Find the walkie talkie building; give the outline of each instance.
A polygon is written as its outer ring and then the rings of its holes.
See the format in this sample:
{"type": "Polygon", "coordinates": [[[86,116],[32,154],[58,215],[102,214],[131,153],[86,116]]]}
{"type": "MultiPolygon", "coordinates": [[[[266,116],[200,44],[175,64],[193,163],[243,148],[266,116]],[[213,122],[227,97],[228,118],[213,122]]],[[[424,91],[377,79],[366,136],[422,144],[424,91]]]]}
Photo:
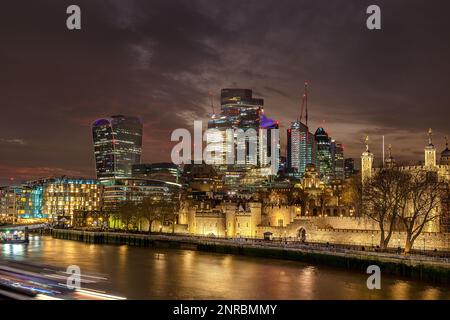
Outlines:
{"type": "Polygon", "coordinates": [[[97,178],[100,180],[122,178],[130,178],[132,175],[132,165],[140,163],[142,147],[142,138],[143,128],[141,120],[136,117],[118,115],[107,118],[99,119],[94,122],[92,126],[94,149],[97,178]]]}

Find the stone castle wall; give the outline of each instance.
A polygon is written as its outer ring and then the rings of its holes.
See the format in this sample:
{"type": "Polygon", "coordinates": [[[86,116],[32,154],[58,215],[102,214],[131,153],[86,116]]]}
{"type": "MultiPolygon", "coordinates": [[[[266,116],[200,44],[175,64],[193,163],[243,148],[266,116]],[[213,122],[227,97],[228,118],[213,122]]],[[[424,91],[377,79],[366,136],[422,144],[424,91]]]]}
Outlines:
{"type": "MultiPolygon", "coordinates": [[[[275,238],[284,238],[299,239],[300,231],[305,229],[306,239],[307,242],[368,246],[378,245],[380,237],[379,230],[375,229],[370,230],[365,230],[361,228],[367,222],[357,220],[364,218],[352,218],[339,220],[334,217],[331,219],[327,218],[322,220],[313,218],[307,219],[297,219],[292,223],[285,227],[278,227],[262,226],[258,227],[257,232],[258,237],[262,239],[265,232],[271,232],[275,238]],[[318,225],[325,223],[329,225],[332,222],[338,222],[333,226],[345,226],[345,229],[320,228],[318,225]]],[[[414,244],[414,249],[420,249],[433,250],[450,250],[450,233],[435,233],[423,232],[417,239],[414,244]]],[[[395,248],[399,246],[404,247],[406,236],[406,232],[393,232],[389,246],[395,248]]]]}
{"type": "MultiPolygon", "coordinates": [[[[250,237],[263,238],[265,232],[271,232],[274,238],[283,238],[300,239],[300,235],[303,229],[306,236],[306,241],[312,242],[369,246],[378,245],[380,236],[378,223],[366,217],[332,216],[299,217],[297,206],[278,206],[262,208],[259,203],[251,203],[248,211],[240,213],[236,211],[236,204],[231,204],[221,207],[221,214],[204,214],[194,207],[184,211],[183,218],[177,228],[177,233],[188,233],[198,235],[209,235],[233,237],[250,237]]],[[[422,250],[425,242],[425,249],[450,250],[450,234],[430,232],[426,232],[416,240],[414,248],[422,250]]],[[[393,247],[404,246],[406,236],[404,232],[394,232],[389,246],[393,247]]]]}

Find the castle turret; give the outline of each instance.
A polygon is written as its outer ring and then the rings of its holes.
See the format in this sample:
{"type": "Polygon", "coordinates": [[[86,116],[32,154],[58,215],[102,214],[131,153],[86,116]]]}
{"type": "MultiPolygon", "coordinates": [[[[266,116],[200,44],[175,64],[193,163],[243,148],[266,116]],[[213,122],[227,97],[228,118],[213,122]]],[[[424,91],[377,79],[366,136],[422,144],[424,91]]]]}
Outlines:
{"type": "Polygon", "coordinates": [[[395,159],[392,155],[392,146],[393,145],[389,144],[388,149],[388,156],[385,160],[385,167],[390,168],[391,168],[395,167],[396,163],[395,159]]]}
{"type": "Polygon", "coordinates": [[[432,141],[432,129],[430,128],[428,132],[429,140],[429,144],[425,147],[424,151],[425,153],[425,166],[428,167],[435,167],[436,165],[436,149],[433,144],[432,141]]]}
{"type": "Polygon", "coordinates": [[[361,160],[361,174],[362,182],[371,177],[372,175],[373,164],[374,156],[370,151],[369,148],[369,138],[367,135],[365,141],[366,148],[365,152],[362,153],[361,160]]]}
{"type": "Polygon", "coordinates": [[[445,137],[446,143],[446,149],[441,152],[440,163],[441,165],[445,165],[450,166],[450,151],[448,147],[448,139],[449,138],[445,137]]]}

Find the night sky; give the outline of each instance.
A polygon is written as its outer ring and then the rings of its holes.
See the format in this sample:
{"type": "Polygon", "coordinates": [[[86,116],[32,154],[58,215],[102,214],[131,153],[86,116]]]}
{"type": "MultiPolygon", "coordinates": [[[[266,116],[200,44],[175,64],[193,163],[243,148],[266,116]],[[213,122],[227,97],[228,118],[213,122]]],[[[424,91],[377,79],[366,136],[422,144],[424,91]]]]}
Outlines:
{"type": "Polygon", "coordinates": [[[17,181],[51,175],[94,176],[94,160],[90,125],[95,119],[115,114],[138,115],[144,122],[143,162],[170,161],[170,133],[177,128],[190,128],[194,119],[206,120],[210,112],[208,91],[216,92],[216,104],[222,87],[252,88],[255,96],[265,98],[265,114],[280,121],[284,141],[288,124],[298,117],[304,80],[310,81],[309,114],[311,131],[322,125],[332,137],[343,142],[346,156],[358,158],[363,150],[363,136],[369,133],[376,158],[381,158],[381,135],[386,135],[386,144],[391,143],[397,160],[422,161],[429,126],[435,130],[434,141],[439,153],[444,147],[444,135],[450,135],[450,25],[448,1],[395,1],[255,0],[151,1],[102,0],[40,1],[7,0],[1,3],[0,14],[0,184],[8,184],[11,177],[17,181]],[[66,7],[71,4],[80,5],[82,12],[82,31],[69,31],[66,27],[66,7]],[[382,9],[382,31],[369,31],[366,27],[366,7],[377,3],[382,9]]]}

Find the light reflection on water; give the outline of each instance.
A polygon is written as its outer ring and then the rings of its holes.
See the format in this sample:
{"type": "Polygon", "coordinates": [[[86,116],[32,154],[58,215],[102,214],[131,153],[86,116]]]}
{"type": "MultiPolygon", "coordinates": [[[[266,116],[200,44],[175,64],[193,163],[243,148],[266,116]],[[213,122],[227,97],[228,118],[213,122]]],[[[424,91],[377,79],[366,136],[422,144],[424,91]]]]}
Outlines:
{"type": "Polygon", "coordinates": [[[121,246],[87,244],[74,241],[58,240],[47,237],[32,237],[29,245],[2,245],[1,257],[11,259],[24,260],[66,268],[70,265],[77,265],[86,272],[108,275],[110,281],[104,285],[104,289],[133,299],[288,299],[450,299],[449,288],[426,283],[402,280],[389,276],[382,276],[382,290],[368,290],[366,286],[367,275],[356,272],[290,261],[257,258],[168,249],[155,249],[121,246]]]}

